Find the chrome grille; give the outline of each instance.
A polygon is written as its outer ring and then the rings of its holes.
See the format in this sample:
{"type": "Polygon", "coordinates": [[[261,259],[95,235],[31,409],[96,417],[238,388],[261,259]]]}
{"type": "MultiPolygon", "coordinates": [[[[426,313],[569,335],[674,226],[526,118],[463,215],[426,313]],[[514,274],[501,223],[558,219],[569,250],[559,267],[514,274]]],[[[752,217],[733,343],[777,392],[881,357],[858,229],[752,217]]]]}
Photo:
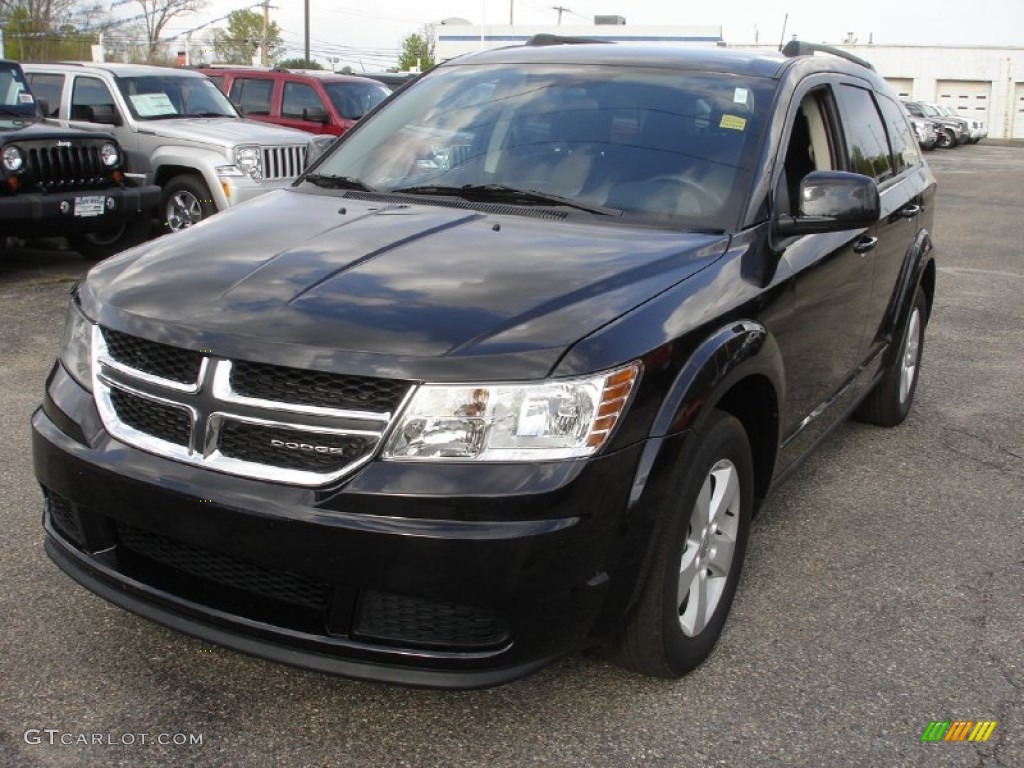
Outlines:
{"type": "Polygon", "coordinates": [[[98,146],[82,145],[75,144],[71,146],[53,146],[53,142],[48,142],[46,146],[26,146],[26,164],[31,175],[42,188],[49,190],[83,188],[91,188],[104,185],[104,168],[100,158],[98,146]]]}
{"type": "Polygon", "coordinates": [[[347,475],[370,460],[411,387],[407,382],[350,376],[229,360],[154,342],[96,326],[93,335],[95,401],[106,429],[114,438],[145,451],[179,461],[237,475],[300,485],[320,485],[347,475]]]}
{"type": "Polygon", "coordinates": [[[306,162],[307,150],[306,146],[281,146],[263,148],[263,178],[269,180],[295,178],[303,172],[306,162]]]}

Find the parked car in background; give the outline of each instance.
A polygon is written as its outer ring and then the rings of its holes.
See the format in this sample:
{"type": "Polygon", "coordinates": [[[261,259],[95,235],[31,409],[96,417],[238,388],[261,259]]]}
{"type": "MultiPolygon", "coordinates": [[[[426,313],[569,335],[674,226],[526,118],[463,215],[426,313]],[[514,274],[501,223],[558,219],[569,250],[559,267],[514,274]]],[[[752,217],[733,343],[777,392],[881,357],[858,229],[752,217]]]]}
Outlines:
{"type": "Polygon", "coordinates": [[[372,79],[380,82],[386,85],[391,91],[395,91],[412,81],[417,75],[416,73],[384,72],[365,72],[360,74],[360,77],[372,79]]]}
{"type": "Polygon", "coordinates": [[[32,88],[48,101],[50,119],[63,126],[110,132],[120,140],[126,153],[126,175],[143,184],[158,184],[162,191],[157,215],[165,232],[183,230],[223,209],[292,183],[304,170],[310,141],[309,133],[242,119],[229,101],[208,78],[197,72],[173,68],[107,63],[32,63],[23,65],[32,88]]]}
{"type": "Polygon", "coordinates": [[[910,116],[908,112],[908,118],[913,129],[919,145],[923,149],[929,151],[933,150],[936,146],[939,140],[939,135],[941,131],[939,124],[934,121],[924,118],[910,116]]]}
{"type": "Polygon", "coordinates": [[[37,101],[18,63],[0,60],[0,253],[10,237],[36,238],[65,237],[76,250],[88,259],[103,258],[144,239],[144,231],[159,200],[160,189],[153,185],[131,186],[124,175],[124,149],[112,135],[47,124],[43,116],[44,105],[37,101]]]}
{"type": "Polygon", "coordinates": [[[976,118],[964,117],[951,107],[944,105],[935,105],[936,109],[940,111],[944,116],[961,120],[966,124],[967,137],[963,139],[967,143],[977,144],[982,138],[987,137],[987,129],[984,121],[976,118]]]}
{"type": "MultiPolygon", "coordinates": [[[[44,497],[45,552],[72,578],[114,604],[218,644],[324,672],[423,686],[484,687],[523,676],[571,651],[609,641],[621,663],[644,674],[673,679],[698,666],[716,646],[738,587],[753,513],[824,436],[851,413],[869,423],[894,427],[911,413],[936,281],[932,239],[936,185],[892,88],[865,62],[844,51],[790,42],[780,54],[685,46],[587,43],[545,35],[529,43],[450,59],[402,89],[340,139],[300,181],[182,234],[140,246],[91,270],[71,295],[64,342],[32,421],[34,466],[44,497]]],[[[782,605],[794,621],[828,617],[831,606],[782,605]]],[[[63,600],[38,608],[59,623],[63,600]]],[[[856,587],[857,571],[826,574],[856,587]]],[[[118,653],[132,638],[110,637],[109,650],[118,653]]]]}
{"type": "Polygon", "coordinates": [[[373,79],[313,70],[263,70],[247,68],[217,68],[199,68],[226,94],[245,117],[318,134],[342,135],[360,118],[389,95],[389,89],[373,79]]]}
{"type": "Polygon", "coordinates": [[[969,135],[969,129],[965,120],[961,118],[946,116],[936,105],[924,102],[908,101],[904,105],[910,115],[931,120],[939,124],[940,129],[937,145],[942,148],[948,148],[955,147],[964,142],[969,135]]]}

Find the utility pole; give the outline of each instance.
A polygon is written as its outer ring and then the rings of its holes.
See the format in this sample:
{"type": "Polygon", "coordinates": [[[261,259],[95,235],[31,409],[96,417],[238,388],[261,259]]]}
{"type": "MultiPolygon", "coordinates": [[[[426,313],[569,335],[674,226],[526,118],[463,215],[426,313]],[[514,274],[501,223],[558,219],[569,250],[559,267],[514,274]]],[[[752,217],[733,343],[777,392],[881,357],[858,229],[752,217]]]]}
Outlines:
{"type": "Polygon", "coordinates": [[[509,25],[514,27],[514,0],[510,0],[509,5],[509,25]]]}
{"type": "Polygon", "coordinates": [[[305,10],[305,60],[308,67],[310,60],[310,30],[309,7],[309,0],[305,0],[304,4],[305,10]]]}
{"type": "Polygon", "coordinates": [[[562,18],[562,14],[566,11],[571,12],[571,9],[563,6],[553,6],[552,9],[557,11],[558,13],[557,25],[560,26],[562,18]]]}
{"type": "Polygon", "coordinates": [[[261,45],[260,64],[265,67],[269,65],[268,38],[268,32],[270,24],[269,11],[270,13],[270,0],[263,0],[262,6],[263,10],[263,24],[261,45]]]}

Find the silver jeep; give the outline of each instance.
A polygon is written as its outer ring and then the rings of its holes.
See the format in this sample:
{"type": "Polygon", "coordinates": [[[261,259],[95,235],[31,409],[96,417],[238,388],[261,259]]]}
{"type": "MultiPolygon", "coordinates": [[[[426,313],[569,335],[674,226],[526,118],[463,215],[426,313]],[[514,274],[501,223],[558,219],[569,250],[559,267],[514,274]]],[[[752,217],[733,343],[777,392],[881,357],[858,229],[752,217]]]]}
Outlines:
{"type": "Polygon", "coordinates": [[[107,63],[31,63],[23,65],[29,82],[46,109],[46,116],[58,124],[113,133],[126,152],[127,176],[143,184],[157,184],[163,189],[158,214],[163,230],[182,230],[217,212],[271,190],[287,186],[299,176],[306,164],[310,135],[304,132],[243,119],[224,95],[203,74],[175,68],[107,63]]]}

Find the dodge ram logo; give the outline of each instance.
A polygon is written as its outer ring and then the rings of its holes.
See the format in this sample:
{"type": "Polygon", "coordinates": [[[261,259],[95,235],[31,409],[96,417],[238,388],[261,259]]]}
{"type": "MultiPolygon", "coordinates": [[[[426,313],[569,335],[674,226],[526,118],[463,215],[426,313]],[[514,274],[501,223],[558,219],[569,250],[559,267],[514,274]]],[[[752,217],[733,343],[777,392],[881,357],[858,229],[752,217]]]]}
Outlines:
{"type": "Polygon", "coordinates": [[[284,441],[277,439],[270,439],[271,446],[288,450],[311,453],[326,454],[343,454],[343,448],[298,442],[284,441]]]}

